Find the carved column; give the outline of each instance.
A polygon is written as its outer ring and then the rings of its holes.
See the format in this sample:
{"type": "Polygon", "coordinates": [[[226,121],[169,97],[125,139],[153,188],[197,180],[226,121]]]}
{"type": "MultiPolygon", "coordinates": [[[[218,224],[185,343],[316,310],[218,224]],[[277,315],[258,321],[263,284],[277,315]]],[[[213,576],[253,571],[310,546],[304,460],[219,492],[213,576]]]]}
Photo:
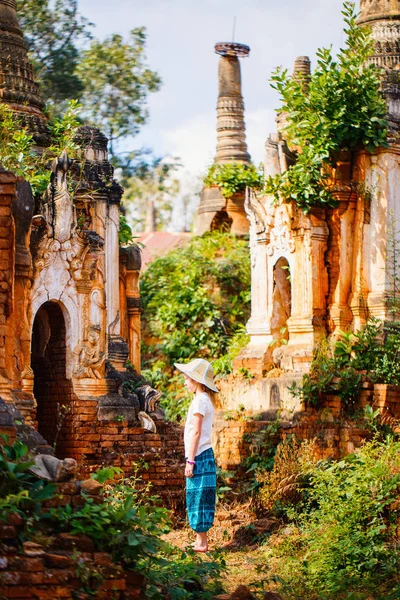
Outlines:
{"type": "Polygon", "coordinates": [[[141,316],[142,310],[140,296],[139,283],[141,264],[141,252],[139,246],[134,245],[121,248],[121,257],[124,263],[125,277],[124,293],[126,297],[126,308],[128,321],[127,334],[129,349],[129,361],[133,364],[136,371],[140,374],[141,368],[141,316]]]}
{"type": "Polygon", "coordinates": [[[3,170],[0,165],[0,397],[7,402],[11,401],[12,376],[13,372],[12,363],[13,337],[11,333],[12,325],[11,321],[14,317],[15,273],[15,227],[12,212],[12,203],[16,195],[16,179],[14,175],[3,170]]]}
{"type": "Polygon", "coordinates": [[[34,200],[30,186],[26,181],[19,181],[17,185],[17,194],[13,203],[13,213],[16,229],[15,278],[15,310],[10,336],[13,341],[13,386],[16,399],[17,407],[25,417],[28,423],[34,418],[36,403],[33,394],[34,375],[30,365],[31,341],[32,334],[29,319],[29,306],[33,281],[33,270],[32,259],[29,249],[32,217],[34,212],[34,200]],[[18,392],[22,388],[22,393],[18,392]]]}
{"type": "Polygon", "coordinates": [[[289,346],[297,346],[302,348],[312,356],[314,344],[324,330],[324,320],[326,311],[327,275],[324,261],[328,235],[328,228],[321,211],[321,215],[312,215],[308,216],[297,214],[298,220],[293,226],[293,237],[295,245],[294,254],[294,265],[291,272],[292,278],[292,315],[288,321],[289,337],[289,346]]]}

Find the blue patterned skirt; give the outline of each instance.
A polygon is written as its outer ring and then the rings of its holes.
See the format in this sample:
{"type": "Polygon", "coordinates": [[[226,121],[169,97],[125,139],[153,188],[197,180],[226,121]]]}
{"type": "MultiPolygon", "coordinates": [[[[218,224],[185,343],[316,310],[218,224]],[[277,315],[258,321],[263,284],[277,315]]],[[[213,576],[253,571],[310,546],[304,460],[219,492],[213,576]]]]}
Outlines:
{"type": "Polygon", "coordinates": [[[213,450],[209,448],[196,457],[193,474],[193,478],[186,478],[186,504],[189,522],[192,529],[197,532],[206,532],[212,527],[214,519],[216,499],[216,468],[213,450]]]}

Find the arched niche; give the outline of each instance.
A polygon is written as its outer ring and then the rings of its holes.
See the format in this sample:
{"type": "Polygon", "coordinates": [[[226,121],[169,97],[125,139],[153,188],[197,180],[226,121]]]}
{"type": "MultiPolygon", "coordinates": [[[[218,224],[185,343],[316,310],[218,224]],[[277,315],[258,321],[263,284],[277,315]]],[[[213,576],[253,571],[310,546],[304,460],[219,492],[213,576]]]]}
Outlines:
{"type": "Polygon", "coordinates": [[[34,395],[37,402],[37,411],[36,415],[39,431],[51,446],[55,446],[56,455],[60,458],[68,456],[67,446],[71,438],[71,411],[73,395],[73,389],[71,380],[67,378],[67,328],[63,310],[59,303],[52,301],[46,301],[37,311],[33,322],[31,352],[31,366],[34,373],[34,395]]]}
{"type": "Polygon", "coordinates": [[[274,340],[281,343],[289,339],[289,335],[287,327],[287,322],[291,314],[292,292],[290,266],[288,260],[284,257],[280,257],[275,263],[273,269],[273,288],[272,297],[273,305],[271,323],[271,330],[274,340]]]}

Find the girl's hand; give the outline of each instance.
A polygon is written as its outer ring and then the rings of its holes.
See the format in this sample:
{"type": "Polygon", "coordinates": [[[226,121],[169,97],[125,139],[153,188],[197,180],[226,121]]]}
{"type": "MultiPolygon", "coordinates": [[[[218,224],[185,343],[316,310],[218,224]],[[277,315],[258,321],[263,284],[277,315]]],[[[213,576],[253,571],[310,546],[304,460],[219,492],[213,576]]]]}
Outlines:
{"type": "Polygon", "coordinates": [[[193,476],[193,473],[194,465],[192,465],[188,463],[186,463],[185,470],[185,477],[190,478],[194,477],[193,476]]]}

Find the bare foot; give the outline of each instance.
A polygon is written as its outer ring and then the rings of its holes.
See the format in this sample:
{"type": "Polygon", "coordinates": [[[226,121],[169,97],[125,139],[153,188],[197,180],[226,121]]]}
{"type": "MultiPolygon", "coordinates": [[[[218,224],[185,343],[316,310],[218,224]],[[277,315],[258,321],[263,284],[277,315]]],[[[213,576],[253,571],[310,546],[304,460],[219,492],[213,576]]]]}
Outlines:
{"type": "Polygon", "coordinates": [[[196,552],[208,552],[208,546],[204,546],[204,547],[193,545],[193,551],[196,552]]]}

